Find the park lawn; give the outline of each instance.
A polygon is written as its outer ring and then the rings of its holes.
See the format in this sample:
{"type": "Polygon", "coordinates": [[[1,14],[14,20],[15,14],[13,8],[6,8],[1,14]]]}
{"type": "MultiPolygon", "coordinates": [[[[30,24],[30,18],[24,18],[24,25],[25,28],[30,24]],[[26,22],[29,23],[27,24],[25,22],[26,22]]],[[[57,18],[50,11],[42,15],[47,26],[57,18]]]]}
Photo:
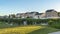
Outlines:
{"type": "Polygon", "coordinates": [[[44,27],[40,26],[24,26],[22,27],[18,27],[10,28],[0,29],[0,34],[26,34],[36,30],[38,30],[44,27]]]}
{"type": "Polygon", "coordinates": [[[46,28],[39,29],[29,33],[27,34],[46,34],[58,31],[60,31],[59,29],[57,29],[50,27],[44,27],[46,28]]]}

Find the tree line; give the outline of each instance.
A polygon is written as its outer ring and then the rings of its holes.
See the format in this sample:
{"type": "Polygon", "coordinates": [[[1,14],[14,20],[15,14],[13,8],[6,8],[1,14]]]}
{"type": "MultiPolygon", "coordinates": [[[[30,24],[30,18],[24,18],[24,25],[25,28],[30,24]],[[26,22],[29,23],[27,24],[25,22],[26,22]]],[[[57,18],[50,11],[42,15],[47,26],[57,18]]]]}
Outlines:
{"type": "Polygon", "coordinates": [[[23,24],[28,25],[34,25],[44,23],[48,23],[48,27],[49,26],[57,28],[60,28],[60,19],[35,19],[27,18],[23,19],[19,18],[21,19],[13,18],[0,18],[0,22],[6,22],[10,24],[11,23],[21,25],[25,25],[23,24]],[[25,23],[24,24],[24,22],[25,22],[25,23]]]}

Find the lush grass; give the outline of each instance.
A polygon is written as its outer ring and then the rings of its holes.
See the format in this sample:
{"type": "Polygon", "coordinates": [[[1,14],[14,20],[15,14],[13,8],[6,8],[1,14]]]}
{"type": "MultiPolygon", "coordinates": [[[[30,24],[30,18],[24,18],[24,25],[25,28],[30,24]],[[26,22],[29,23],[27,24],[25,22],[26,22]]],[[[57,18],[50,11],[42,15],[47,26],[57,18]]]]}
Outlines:
{"type": "Polygon", "coordinates": [[[44,27],[46,28],[39,29],[35,31],[28,33],[31,34],[47,34],[52,32],[59,31],[59,30],[54,28],[48,27],[44,27]]]}

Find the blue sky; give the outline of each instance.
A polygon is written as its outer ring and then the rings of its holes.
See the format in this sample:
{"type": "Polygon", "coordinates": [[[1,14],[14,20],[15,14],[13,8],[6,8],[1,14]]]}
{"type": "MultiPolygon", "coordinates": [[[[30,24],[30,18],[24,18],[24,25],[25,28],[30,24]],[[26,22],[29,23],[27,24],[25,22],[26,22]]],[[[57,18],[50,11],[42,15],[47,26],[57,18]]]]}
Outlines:
{"type": "Polygon", "coordinates": [[[11,14],[22,13],[34,11],[40,12],[44,12],[49,9],[54,9],[58,11],[60,11],[60,0],[0,0],[0,15],[7,15],[11,14]]]}

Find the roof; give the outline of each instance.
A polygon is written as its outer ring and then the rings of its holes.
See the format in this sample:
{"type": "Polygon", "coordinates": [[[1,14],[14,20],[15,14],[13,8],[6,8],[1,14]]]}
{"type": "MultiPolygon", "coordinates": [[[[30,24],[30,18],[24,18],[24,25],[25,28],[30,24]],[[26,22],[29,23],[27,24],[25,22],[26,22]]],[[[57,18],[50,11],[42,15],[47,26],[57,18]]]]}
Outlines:
{"type": "Polygon", "coordinates": [[[34,15],[42,15],[44,13],[37,13],[34,15]]]}
{"type": "Polygon", "coordinates": [[[48,12],[52,12],[53,11],[58,12],[56,10],[52,9],[45,11],[48,12]]]}
{"type": "Polygon", "coordinates": [[[27,12],[24,14],[30,14],[37,13],[39,12],[27,12]]]}

